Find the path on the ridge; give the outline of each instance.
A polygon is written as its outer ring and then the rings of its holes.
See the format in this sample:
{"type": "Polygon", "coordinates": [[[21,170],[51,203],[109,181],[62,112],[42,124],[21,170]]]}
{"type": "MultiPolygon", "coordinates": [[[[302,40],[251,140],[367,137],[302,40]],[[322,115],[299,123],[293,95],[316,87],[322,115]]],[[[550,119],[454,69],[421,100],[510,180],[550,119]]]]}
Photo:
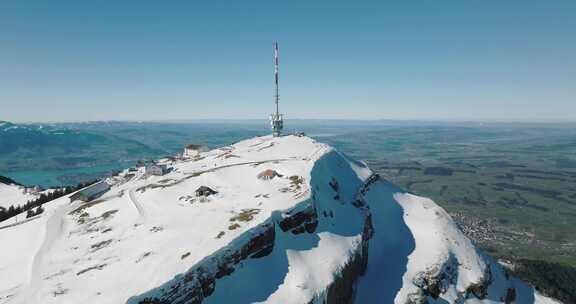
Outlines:
{"type": "MultiPolygon", "coordinates": [[[[222,169],[227,168],[238,166],[256,164],[262,164],[272,162],[282,161],[286,161],[295,160],[293,159],[274,159],[270,160],[258,161],[253,161],[238,163],[224,165],[201,171],[191,172],[183,172],[183,174],[190,175],[194,175],[212,172],[222,169]]],[[[186,177],[184,179],[188,178],[190,177],[186,177]]]]}
{"type": "Polygon", "coordinates": [[[134,189],[130,189],[129,192],[129,199],[134,206],[137,210],[141,219],[142,219],[146,216],[146,212],[144,208],[140,202],[135,196],[134,191],[134,189]]]}
{"type": "Polygon", "coordinates": [[[63,216],[70,211],[70,205],[64,205],[59,207],[52,213],[51,213],[46,221],[44,239],[34,256],[32,264],[30,268],[29,281],[19,292],[17,296],[14,299],[12,303],[20,304],[33,303],[39,303],[35,298],[42,281],[43,275],[42,267],[45,256],[49,251],[54,241],[59,238],[63,228],[63,216]]]}
{"type": "MultiPolygon", "coordinates": [[[[40,218],[39,216],[35,216],[33,217],[24,219],[24,220],[19,221],[15,223],[8,224],[3,226],[0,226],[0,230],[13,227],[24,224],[26,223],[40,218]]],[[[24,213],[21,214],[24,215],[24,213]]],[[[6,222],[8,221],[7,219],[6,222]]]]}

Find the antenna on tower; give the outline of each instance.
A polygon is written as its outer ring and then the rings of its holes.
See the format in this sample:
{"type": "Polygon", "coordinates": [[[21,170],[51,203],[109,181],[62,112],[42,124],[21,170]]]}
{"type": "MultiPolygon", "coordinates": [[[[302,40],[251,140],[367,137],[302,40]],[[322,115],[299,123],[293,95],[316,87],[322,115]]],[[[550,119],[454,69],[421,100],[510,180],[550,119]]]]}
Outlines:
{"type": "Polygon", "coordinates": [[[273,45],[274,49],[274,97],[276,108],[276,112],[270,115],[270,120],[272,129],[272,133],[274,137],[279,137],[283,128],[283,121],[282,114],[279,113],[279,58],[278,43],[275,41],[273,45]]]}

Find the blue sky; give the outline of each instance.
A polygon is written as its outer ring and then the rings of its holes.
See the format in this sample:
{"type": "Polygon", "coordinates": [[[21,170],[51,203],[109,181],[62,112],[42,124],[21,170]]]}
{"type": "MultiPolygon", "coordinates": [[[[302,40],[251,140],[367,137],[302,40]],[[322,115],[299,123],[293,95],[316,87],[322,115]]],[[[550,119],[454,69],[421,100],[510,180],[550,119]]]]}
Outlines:
{"type": "Polygon", "coordinates": [[[576,120],[576,1],[572,0],[400,1],[23,1],[2,0],[0,4],[0,120],[23,121],[144,120],[218,118],[263,118],[272,110],[272,41],[280,42],[280,81],[281,109],[289,118],[483,120],[576,120]]]}

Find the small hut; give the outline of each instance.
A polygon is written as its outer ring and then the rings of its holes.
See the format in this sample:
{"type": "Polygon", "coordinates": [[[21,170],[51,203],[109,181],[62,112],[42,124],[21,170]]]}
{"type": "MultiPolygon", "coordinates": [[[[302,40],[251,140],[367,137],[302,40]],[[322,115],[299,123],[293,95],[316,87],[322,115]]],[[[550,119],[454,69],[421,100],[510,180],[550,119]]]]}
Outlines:
{"type": "Polygon", "coordinates": [[[218,192],[206,186],[201,186],[195,191],[195,195],[198,197],[207,197],[211,195],[217,194],[218,192]]]}
{"type": "Polygon", "coordinates": [[[28,188],[24,188],[24,193],[29,194],[39,194],[42,190],[42,188],[41,187],[36,185],[37,186],[35,186],[28,188]]]}
{"type": "Polygon", "coordinates": [[[208,147],[206,145],[190,144],[186,146],[184,150],[183,157],[194,157],[198,156],[201,152],[205,152],[208,151],[208,147]]]}
{"type": "Polygon", "coordinates": [[[276,177],[280,177],[283,175],[281,175],[277,172],[276,171],[271,169],[267,169],[258,174],[257,178],[263,180],[271,180],[276,177]]]}

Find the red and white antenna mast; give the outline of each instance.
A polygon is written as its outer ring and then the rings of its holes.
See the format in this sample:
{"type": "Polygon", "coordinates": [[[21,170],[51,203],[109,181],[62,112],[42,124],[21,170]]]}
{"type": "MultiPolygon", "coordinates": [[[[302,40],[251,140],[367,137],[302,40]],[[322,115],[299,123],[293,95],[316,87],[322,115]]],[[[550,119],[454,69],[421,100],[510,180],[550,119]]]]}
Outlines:
{"type": "Polygon", "coordinates": [[[270,118],[273,136],[275,137],[279,137],[283,128],[283,121],[282,114],[279,113],[279,58],[278,43],[274,41],[273,47],[274,45],[274,96],[276,108],[276,112],[270,115],[270,118]]]}

